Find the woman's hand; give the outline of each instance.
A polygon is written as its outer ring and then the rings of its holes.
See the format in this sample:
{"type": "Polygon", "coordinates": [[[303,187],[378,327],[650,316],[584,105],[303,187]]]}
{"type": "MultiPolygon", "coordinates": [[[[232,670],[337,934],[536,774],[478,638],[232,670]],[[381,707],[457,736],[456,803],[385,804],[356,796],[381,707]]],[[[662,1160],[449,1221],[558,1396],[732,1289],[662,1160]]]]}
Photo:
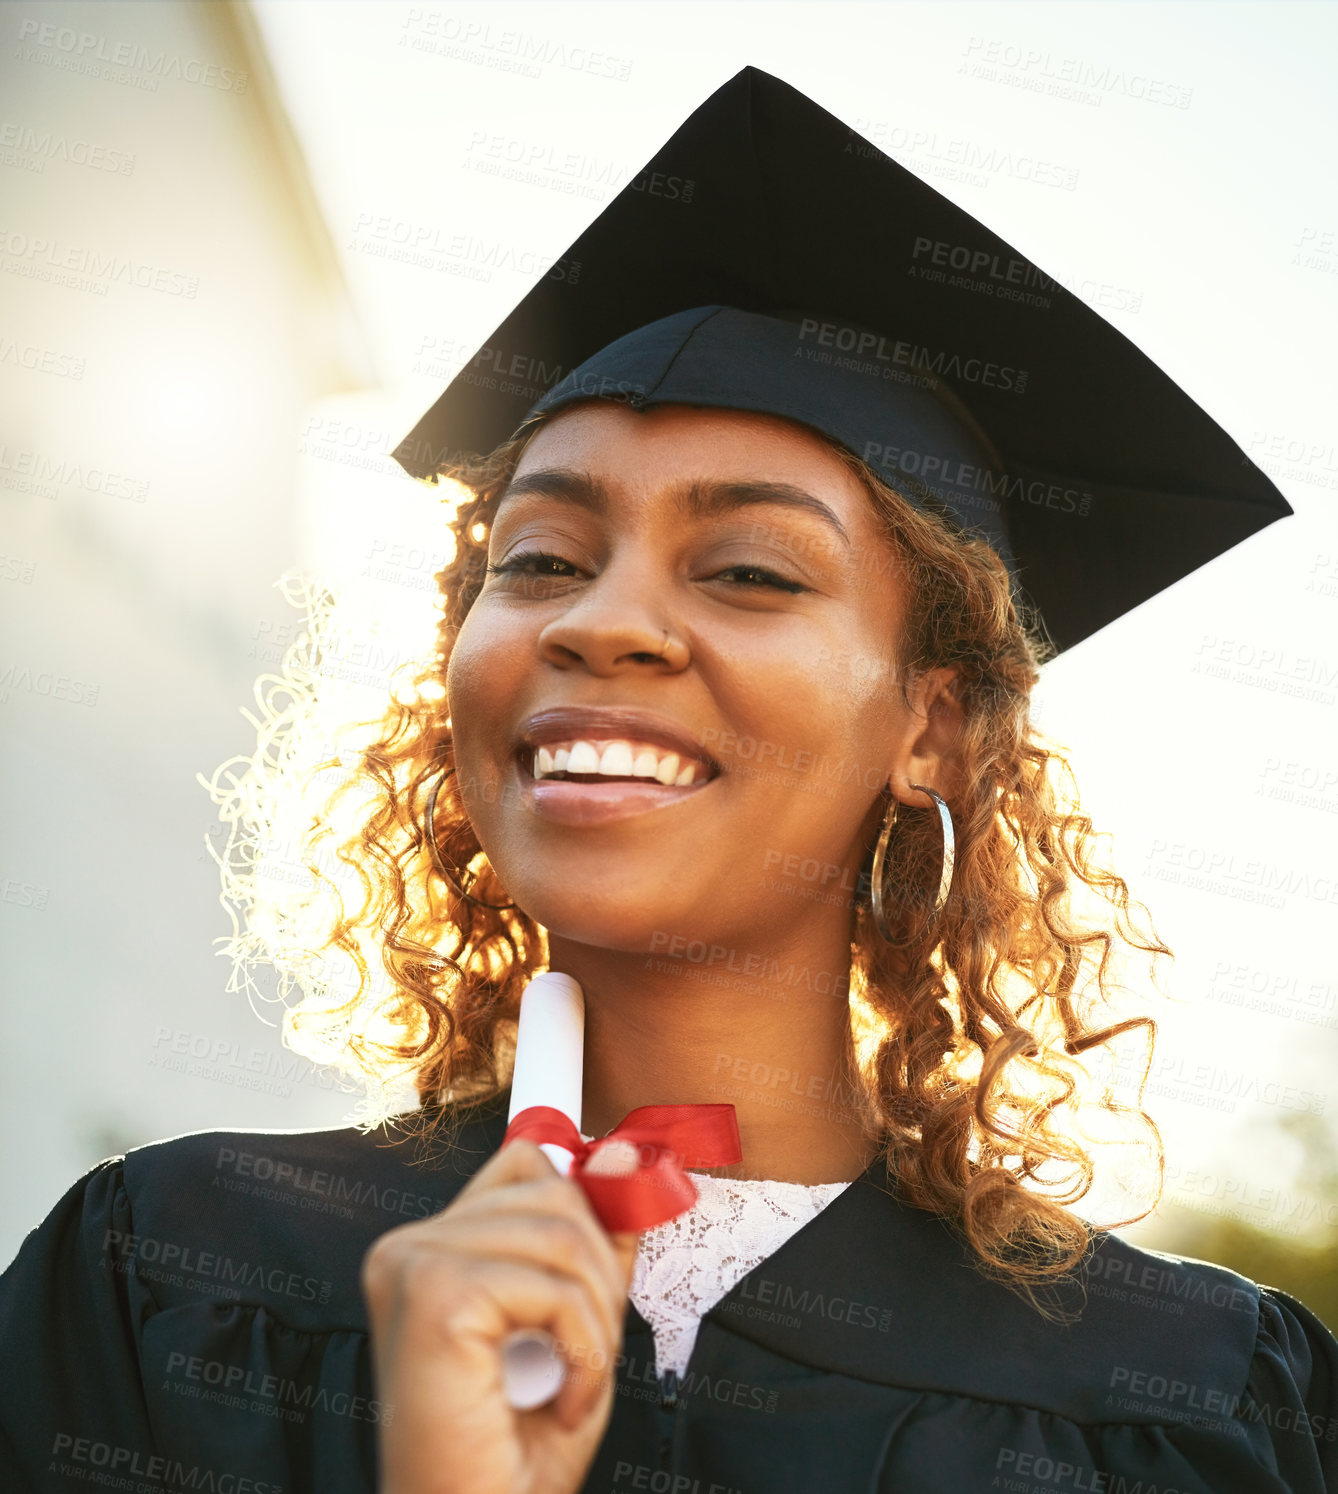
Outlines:
{"type": "Polygon", "coordinates": [[[577,1184],[559,1174],[535,1143],[518,1139],[492,1157],[440,1214],[388,1231],[373,1244],[363,1261],[361,1286],[369,1308],[377,1395],[387,1412],[380,1427],[381,1494],[572,1494],[583,1482],[610,1418],[615,1372],[638,1236],[607,1234],[577,1184]],[[550,1331],[569,1367],[558,1395],[547,1406],[517,1412],[504,1397],[502,1346],[512,1331],[532,1327],[550,1331]]]}

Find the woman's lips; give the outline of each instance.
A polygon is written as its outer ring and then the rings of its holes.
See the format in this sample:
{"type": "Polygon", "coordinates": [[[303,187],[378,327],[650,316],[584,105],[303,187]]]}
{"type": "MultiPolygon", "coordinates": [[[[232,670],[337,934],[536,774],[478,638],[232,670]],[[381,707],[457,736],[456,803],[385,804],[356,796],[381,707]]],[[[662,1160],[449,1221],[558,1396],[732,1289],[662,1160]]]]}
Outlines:
{"type": "Polygon", "coordinates": [[[521,806],[550,822],[573,826],[596,825],[643,814],[675,804],[708,788],[714,780],[705,780],[689,785],[663,785],[654,780],[611,779],[605,782],[587,782],[565,779],[536,779],[519,757],[513,756],[512,765],[519,781],[521,806]]]}

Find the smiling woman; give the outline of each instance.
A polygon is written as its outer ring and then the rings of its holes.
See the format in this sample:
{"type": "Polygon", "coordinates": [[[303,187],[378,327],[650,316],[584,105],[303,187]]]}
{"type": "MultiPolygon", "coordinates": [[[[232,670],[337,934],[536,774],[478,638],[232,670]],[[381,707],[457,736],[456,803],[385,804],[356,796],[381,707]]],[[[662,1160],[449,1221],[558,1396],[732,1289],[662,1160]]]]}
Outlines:
{"type": "MultiPolygon", "coordinates": [[[[1130,345],[1059,290],[1045,319],[1011,301],[985,309],[952,286],[890,285],[886,264],[924,237],[1021,257],[776,79],[748,68],[699,109],[642,176],[691,175],[695,216],[669,231],[664,200],[630,186],[572,250],[585,272],[539,284],[491,340],[568,374],[523,396],[457,379],[395,454],[407,471],[445,487],[454,552],[441,572],[436,648],[379,719],[342,743],[305,849],[328,899],[268,906],[253,866],[239,960],[262,946],[286,975],[315,972],[284,1026],[289,1042],[376,1083],[407,1072],[420,1105],[385,1115],[395,1129],[181,1136],[102,1163],[67,1193],[6,1276],[0,1338],[25,1371],[0,1450],[26,1488],[45,1467],[43,1404],[57,1396],[84,1408],[79,1440],[111,1467],[156,1477],[141,1452],[193,1487],[244,1444],[266,1487],[352,1494],[507,1494],[727,1489],[946,1494],[998,1488],[1318,1494],[1338,1481],[1338,1344],[1304,1304],[1212,1264],[1141,1251],[1078,1212],[1110,1148],[1120,1223],[1156,1196],[1161,1141],[1140,1105],[1154,1023],[1124,1004],[1131,964],[1169,954],[1099,850],[1064,754],[1034,728],[1029,703],[1045,661],[1279,516],[1288,506],[1213,422],[1130,345]],[[549,1040],[582,1063],[578,1118],[516,1098],[521,1002],[538,976],[584,998],[583,1046],[555,1027],[549,1040]],[[508,1399],[507,1346],[538,1331],[553,1338],[564,1374],[551,1405],[508,1399]],[[794,161],[808,186],[803,215],[774,200],[794,161]],[[607,1198],[652,1198],[654,1219],[602,1211],[607,1198]],[[647,247],[636,291],[616,294],[632,245],[647,247]],[[539,1145],[565,1136],[573,1170],[561,1176],[539,1145]]],[[[224,795],[244,820],[264,786],[241,780],[224,795]]]]}
{"type": "MultiPolygon", "coordinates": [[[[414,1057],[422,1099],[489,1099],[505,1089],[512,1027],[522,986],[539,967],[573,973],[587,994],[585,1121],[604,1131],[639,1100],[706,1102],[720,1087],[704,1055],[745,1053],[769,1072],[836,1079],[849,1099],[839,1110],[778,1112],[765,1085],[736,1098],[745,1160],[734,1173],[814,1184],[859,1174],[872,1160],[881,1118],[896,1117],[889,1156],[916,1201],[962,1219],[982,1261],[1020,1285],[1061,1275],[1082,1255],[1087,1235],[1066,1209],[1090,1182],[1090,1159],[1069,1133],[1081,1052],[1151,1022],[1103,1020],[1101,979],[1122,936],[1149,953],[1164,947],[1128,930],[1126,884],[1095,865],[1091,824],[1065,802],[1062,763],[1028,724],[1026,703],[1044,647],[1022,628],[997,554],[917,511],[843,448],[798,423],[750,412],[586,401],[535,421],[495,457],[454,474],[472,488],[453,525],[457,558],[440,576],[445,605],[432,677],[446,679],[446,698],[399,709],[363,756],[374,809],[338,857],[397,866],[331,940],[352,952],[361,925],[378,936],[402,993],[405,1046],[383,1059],[414,1057]],[[879,826],[893,804],[930,808],[898,815],[893,946],[873,926],[870,863],[879,826]],[[782,972],[836,972],[828,988],[854,993],[873,1044],[860,1072],[846,1001],[804,1001],[782,972]],[[685,958],[647,962],[649,953],[694,943],[751,972],[727,993],[691,980],[698,972],[685,958]],[[914,784],[938,790],[957,824],[952,896],[940,918],[925,916],[944,861],[937,816],[914,784]],[[1110,895],[1110,929],[1066,907],[1073,884],[1110,895]],[[435,866],[424,814],[404,816],[436,786],[431,833],[450,864],[435,866]],[[1044,1174],[1052,1197],[1014,1184],[1044,1174]]],[[[346,1024],[367,993],[362,989],[318,1020],[346,1024]]]]}

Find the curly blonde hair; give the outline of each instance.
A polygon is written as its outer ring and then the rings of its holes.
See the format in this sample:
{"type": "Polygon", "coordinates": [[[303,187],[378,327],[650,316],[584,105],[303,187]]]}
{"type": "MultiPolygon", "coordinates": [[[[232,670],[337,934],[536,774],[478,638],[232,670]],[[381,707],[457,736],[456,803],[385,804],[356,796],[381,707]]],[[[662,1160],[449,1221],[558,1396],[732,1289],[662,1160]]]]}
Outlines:
{"type": "MultiPolygon", "coordinates": [[[[898,676],[951,665],[965,722],[959,747],[963,789],[949,800],[957,841],[951,895],[937,919],[924,919],[944,854],[935,813],[902,810],[893,844],[899,946],[880,938],[864,895],[851,905],[851,1028],[864,1036],[860,1076],[882,1128],[888,1171],[906,1201],[956,1223],[981,1267],[1049,1312],[1036,1290],[1068,1277],[1092,1244],[1092,1226],[1071,1209],[1093,1187],[1096,1142],[1136,1143],[1137,1187],[1147,1202],[1111,1226],[1141,1218],[1155,1205],[1163,1179],[1160,1135],[1140,1104],[1156,1030],[1151,1016],[1114,1017],[1118,961],[1133,951],[1170,956],[1151,928],[1137,929],[1126,881],[1103,865],[1066,756],[1031,723],[1030,696],[1052,647],[1019,601],[1000,557],[920,491],[914,504],[843,447],[816,432],[860,482],[884,527],[906,595],[898,676]],[[1095,1115],[1105,1135],[1083,1136],[1083,1118],[1095,1115]]],[[[360,724],[370,740],[318,765],[337,779],[306,827],[306,866],[326,891],[299,938],[292,919],[260,919],[264,897],[256,880],[223,863],[231,897],[249,913],[249,928],[227,944],[239,968],[264,957],[305,990],[285,1017],[286,1040],[374,1083],[392,1072],[411,1078],[423,1108],[399,1119],[438,1137],[509,1085],[519,1000],[528,979],[548,962],[544,929],[510,901],[479,845],[457,790],[443,682],[456,636],[483,584],[493,508],[543,416],[484,459],[446,464],[429,482],[448,479],[454,553],[437,574],[437,643],[379,720],[360,724]],[[436,785],[434,835],[472,899],[441,874],[425,834],[426,802],[436,785]],[[341,954],[357,979],[330,979],[328,958],[341,954]],[[361,906],[348,907],[348,874],[356,877],[361,906]],[[314,856],[323,841],[333,848],[323,867],[314,856]]],[[[257,773],[273,775],[285,738],[278,711],[265,727],[272,751],[247,777],[212,787],[224,819],[239,824],[254,807],[257,773]]],[[[288,696],[300,702],[316,668],[312,643],[286,662],[288,696]]]]}

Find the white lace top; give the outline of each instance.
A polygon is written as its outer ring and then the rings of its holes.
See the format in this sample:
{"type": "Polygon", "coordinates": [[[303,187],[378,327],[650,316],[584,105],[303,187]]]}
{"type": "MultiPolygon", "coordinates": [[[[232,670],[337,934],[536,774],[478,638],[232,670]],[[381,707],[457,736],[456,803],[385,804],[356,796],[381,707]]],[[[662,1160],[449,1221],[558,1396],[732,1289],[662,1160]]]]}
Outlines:
{"type": "Polygon", "coordinates": [[[687,1170],[699,1192],[696,1204],[679,1216],[647,1230],[640,1238],[630,1293],[631,1300],[654,1331],[657,1375],[672,1369],[681,1376],[685,1372],[702,1316],[750,1271],[851,1185],[846,1181],[810,1185],[770,1180],[738,1180],[687,1170]]]}

